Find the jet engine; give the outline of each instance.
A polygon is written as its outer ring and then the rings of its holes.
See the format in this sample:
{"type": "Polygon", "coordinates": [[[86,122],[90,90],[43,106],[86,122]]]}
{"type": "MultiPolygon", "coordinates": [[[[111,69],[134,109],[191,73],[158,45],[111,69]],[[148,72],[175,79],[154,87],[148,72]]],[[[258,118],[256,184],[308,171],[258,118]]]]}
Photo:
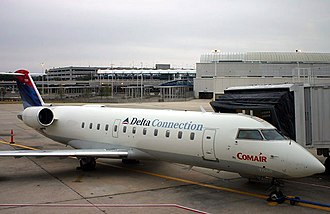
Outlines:
{"type": "Polygon", "coordinates": [[[43,107],[29,107],[24,110],[22,114],[22,120],[29,126],[33,128],[38,129],[44,128],[50,126],[54,121],[54,115],[53,111],[49,108],[43,107]]]}

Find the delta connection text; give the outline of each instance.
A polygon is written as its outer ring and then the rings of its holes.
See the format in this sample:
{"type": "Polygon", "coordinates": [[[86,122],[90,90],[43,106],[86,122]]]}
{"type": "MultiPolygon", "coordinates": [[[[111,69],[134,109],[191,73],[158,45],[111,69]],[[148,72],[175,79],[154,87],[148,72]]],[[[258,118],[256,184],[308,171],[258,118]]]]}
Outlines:
{"type": "Polygon", "coordinates": [[[163,128],[179,129],[184,130],[198,131],[202,131],[203,129],[203,124],[201,124],[193,123],[192,121],[188,122],[182,122],[164,121],[157,119],[151,120],[143,118],[141,119],[134,117],[130,120],[131,119],[127,118],[123,121],[123,124],[135,125],[144,126],[149,126],[163,128]]]}

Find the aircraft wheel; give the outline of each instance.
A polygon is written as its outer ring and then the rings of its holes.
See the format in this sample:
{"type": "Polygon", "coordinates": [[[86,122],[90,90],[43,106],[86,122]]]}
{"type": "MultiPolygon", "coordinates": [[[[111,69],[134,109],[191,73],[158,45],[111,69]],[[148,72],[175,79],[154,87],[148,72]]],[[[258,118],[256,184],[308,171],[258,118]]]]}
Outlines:
{"type": "Polygon", "coordinates": [[[325,174],[330,174],[330,157],[326,157],[328,158],[326,159],[324,165],[326,169],[325,170],[325,174]]]}
{"type": "Polygon", "coordinates": [[[140,161],[135,159],[122,159],[122,163],[125,164],[139,164],[140,161]]]}
{"type": "Polygon", "coordinates": [[[85,158],[81,158],[80,161],[80,167],[83,171],[87,171],[94,170],[96,166],[96,159],[92,157],[83,157],[85,158]]]}
{"type": "Polygon", "coordinates": [[[285,198],[282,192],[280,191],[274,191],[270,193],[268,200],[269,201],[280,203],[283,203],[285,200],[285,198]]]}

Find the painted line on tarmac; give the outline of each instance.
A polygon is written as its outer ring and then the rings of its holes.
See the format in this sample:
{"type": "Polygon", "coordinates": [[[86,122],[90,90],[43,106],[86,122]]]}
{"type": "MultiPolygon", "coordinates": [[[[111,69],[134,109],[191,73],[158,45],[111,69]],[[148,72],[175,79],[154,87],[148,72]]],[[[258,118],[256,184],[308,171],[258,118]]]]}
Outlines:
{"type": "Polygon", "coordinates": [[[0,207],[52,207],[59,208],[57,207],[64,208],[95,208],[93,207],[102,208],[176,208],[196,213],[203,214],[207,214],[209,213],[203,211],[184,206],[176,204],[0,204],[0,207]]]}
{"type": "Polygon", "coordinates": [[[285,180],[285,181],[289,183],[293,183],[305,185],[311,186],[324,188],[329,189],[330,189],[330,186],[321,185],[317,184],[309,183],[297,181],[285,180]]]}
{"type": "MultiPolygon", "coordinates": [[[[221,187],[209,184],[202,183],[185,179],[159,174],[147,171],[127,168],[103,162],[97,161],[98,164],[105,165],[112,167],[126,170],[144,174],[170,180],[196,185],[208,188],[224,191],[239,194],[258,198],[263,199],[267,199],[268,197],[269,196],[259,194],[242,191],[224,187],[221,187]]],[[[309,208],[327,211],[330,211],[330,207],[324,207],[300,202],[295,205],[298,206],[307,207],[309,208]]],[[[39,150],[39,149],[15,143],[16,144],[11,144],[8,142],[4,141],[0,141],[0,143],[4,144],[32,150],[39,150]]],[[[288,199],[287,201],[286,199],[286,203],[289,203],[288,199]]]]}
{"type": "Polygon", "coordinates": [[[11,143],[4,141],[0,141],[0,143],[12,146],[26,149],[31,150],[39,150],[39,149],[27,146],[26,146],[19,144],[15,143],[11,143]]]}

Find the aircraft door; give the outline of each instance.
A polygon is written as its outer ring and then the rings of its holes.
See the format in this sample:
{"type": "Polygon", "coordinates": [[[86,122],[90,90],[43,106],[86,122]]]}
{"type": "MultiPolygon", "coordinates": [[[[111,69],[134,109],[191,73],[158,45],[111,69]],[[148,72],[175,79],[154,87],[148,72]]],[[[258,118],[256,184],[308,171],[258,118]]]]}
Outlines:
{"type": "Polygon", "coordinates": [[[112,132],[112,136],[116,138],[118,138],[119,127],[121,120],[120,119],[116,119],[113,126],[112,132]]]}
{"type": "Polygon", "coordinates": [[[205,129],[203,135],[202,149],[203,151],[203,157],[205,160],[209,160],[216,161],[217,159],[215,153],[215,148],[214,144],[215,140],[215,136],[216,130],[212,129],[205,129]]]}

